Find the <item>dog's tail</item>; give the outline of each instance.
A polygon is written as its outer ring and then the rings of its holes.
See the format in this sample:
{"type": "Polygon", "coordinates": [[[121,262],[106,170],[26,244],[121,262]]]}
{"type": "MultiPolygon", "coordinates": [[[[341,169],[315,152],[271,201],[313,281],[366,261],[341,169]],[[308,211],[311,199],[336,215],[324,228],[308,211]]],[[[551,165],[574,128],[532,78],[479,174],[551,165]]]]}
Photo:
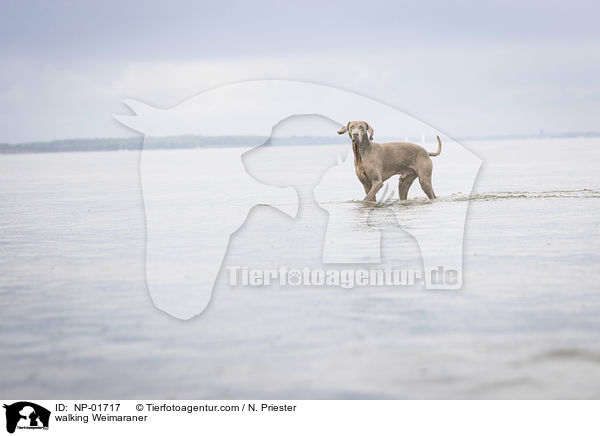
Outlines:
{"type": "Polygon", "coordinates": [[[429,156],[437,156],[441,154],[441,150],[442,144],[439,136],[437,136],[438,143],[438,147],[437,152],[428,152],[429,156]]]}

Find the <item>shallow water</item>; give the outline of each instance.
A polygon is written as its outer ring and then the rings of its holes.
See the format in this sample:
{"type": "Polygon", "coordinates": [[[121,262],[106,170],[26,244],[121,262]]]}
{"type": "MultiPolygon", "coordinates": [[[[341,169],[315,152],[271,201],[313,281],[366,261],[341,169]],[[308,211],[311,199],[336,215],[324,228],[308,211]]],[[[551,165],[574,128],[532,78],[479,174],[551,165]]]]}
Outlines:
{"type": "MultiPolygon", "coordinates": [[[[177,320],[154,307],[145,282],[146,229],[137,152],[0,155],[0,293],[3,311],[0,320],[0,398],[600,398],[600,291],[597,280],[600,245],[600,175],[600,138],[481,142],[466,144],[484,161],[472,193],[455,191],[461,164],[444,154],[435,160],[434,187],[440,199],[430,203],[415,183],[406,202],[390,200],[374,206],[358,202],[362,193],[357,181],[318,206],[306,195],[297,220],[263,206],[252,210],[243,228],[232,237],[225,265],[261,266],[306,264],[305,258],[320,253],[328,212],[348,217],[352,226],[382,231],[382,260],[420,266],[420,250],[414,238],[396,226],[442,233],[469,199],[464,245],[463,284],[461,291],[428,291],[419,286],[400,288],[228,288],[226,268],[222,269],[211,303],[203,314],[188,321],[177,320]],[[423,217],[431,212],[448,218],[424,229],[423,217]]],[[[278,147],[282,161],[293,161],[297,169],[312,167],[322,160],[323,147],[278,147]]],[[[155,160],[225,153],[232,150],[145,151],[155,160]]],[[[243,188],[224,185],[223,191],[243,188]]]]}

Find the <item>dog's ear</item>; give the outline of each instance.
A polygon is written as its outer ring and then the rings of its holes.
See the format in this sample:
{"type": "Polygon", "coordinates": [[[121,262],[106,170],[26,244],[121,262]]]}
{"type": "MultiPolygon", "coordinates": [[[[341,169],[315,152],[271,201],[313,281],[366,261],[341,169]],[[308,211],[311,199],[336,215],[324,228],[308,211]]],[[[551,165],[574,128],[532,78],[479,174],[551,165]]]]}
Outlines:
{"type": "Polygon", "coordinates": [[[373,140],[374,130],[368,123],[365,123],[367,127],[367,130],[369,134],[369,139],[372,140],[373,140]]]}
{"type": "Polygon", "coordinates": [[[342,134],[346,133],[348,131],[348,127],[349,123],[348,124],[344,126],[339,130],[336,132],[341,135],[342,134]]]}

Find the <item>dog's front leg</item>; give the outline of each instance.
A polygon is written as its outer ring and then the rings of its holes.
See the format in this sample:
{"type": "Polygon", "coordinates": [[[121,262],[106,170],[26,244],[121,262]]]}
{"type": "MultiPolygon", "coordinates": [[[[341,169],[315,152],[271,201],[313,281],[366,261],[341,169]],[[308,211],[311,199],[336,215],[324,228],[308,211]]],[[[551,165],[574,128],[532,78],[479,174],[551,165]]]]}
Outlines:
{"type": "Polygon", "coordinates": [[[370,191],[372,187],[372,183],[367,179],[365,178],[360,180],[363,186],[366,195],[367,194],[370,192],[370,191]]]}
{"type": "Polygon", "coordinates": [[[380,178],[376,180],[372,181],[372,185],[370,190],[367,194],[363,200],[364,201],[376,201],[376,194],[383,185],[383,183],[380,178]]]}

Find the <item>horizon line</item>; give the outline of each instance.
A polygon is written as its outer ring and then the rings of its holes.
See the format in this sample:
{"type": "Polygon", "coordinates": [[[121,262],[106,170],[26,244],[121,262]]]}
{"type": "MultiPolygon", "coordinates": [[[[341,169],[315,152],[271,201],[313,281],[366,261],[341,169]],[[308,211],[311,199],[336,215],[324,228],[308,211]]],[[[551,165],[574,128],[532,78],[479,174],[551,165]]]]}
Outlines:
{"type": "MultiPolygon", "coordinates": [[[[341,138],[337,136],[315,135],[293,135],[273,137],[269,136],[250,134],[231,134],[213,135],[191,134],[156,136],[147,136],[143,134],[128,136],[109,136],[103,137],[99,136],[91,137],[71,137],[48,140],[39,140],[12,142],[0,142],[0,146],[23,146],[37,144],[49,144],[58,142],[75,141],[120,141],[144,138],[153,139],[184,138],[198,138],[213,139],[234,138],[239,139],[243,138],[286,139],[302,138],[317,139],[337,139],[341,138]]],[[[540,138],[558,138],[581,137],[600,137],[600,131],[586,130],[588,131],[573,131],[551,132],[541,131],[537,133],[486,134],[462,136],[457,136],[443,135],[457,140],[507,139],[540,138]]],[[[394,139],[389,137],[381,137],[384,139],[394,139]]]]}
{"type": "MultiPolygon", "coordinates": [[[[143,135],[124,137],[100,138],[75,138],[16,143],[0,143],[0,154],[38,153],[110,151],[152,149],[156,150],[160,149],[167,150],[205,148],[226,148],[248,146],[247,142],[253,142],[253,147],[269,143],[276,146],[311,145],[334,145],[346,143],[347,139],[343,136],[332,136],[300,135],[276,137],[256,135],[227,135],[209,136],[188,134],[172,136],[147,136],[143,135]]],[[[499,140],[544,139],[592,138],[600,136],[600,132],[589,131],[585,132],[546,133],[541,131],[536,134],[517,134],[469,136],[454,138],[449,136],[445,137],[458,142],[489,141],[499,140]]],[[[383,137],[378,141],[393,141],[404,140],[421,144],[423,138],[406,137],[402,139],[383,137]]]]}

